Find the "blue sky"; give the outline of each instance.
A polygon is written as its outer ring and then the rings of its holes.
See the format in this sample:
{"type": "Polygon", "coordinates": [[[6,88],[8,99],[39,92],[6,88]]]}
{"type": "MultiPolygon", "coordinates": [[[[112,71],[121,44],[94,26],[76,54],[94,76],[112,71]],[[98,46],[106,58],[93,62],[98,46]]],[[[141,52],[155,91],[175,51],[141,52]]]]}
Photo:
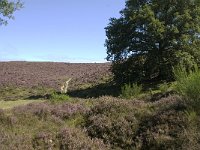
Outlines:
{"type": "Polygon", "coordinates": [[[109,18],[114,17],[120,17],[119,11],[124,8],[125,0],[53,0],[23,0],[24,4],[24,8],[14,14],[16,20],[9,20],[8,25],[6,26],[0,26],[0,61],[11,61],[15,60],[30,61],[47,61],[70,62],[105,62],[106,54],[106,49],[104,45],[106,37],[104,28],[106,27],[109,22],[109,18]]]}

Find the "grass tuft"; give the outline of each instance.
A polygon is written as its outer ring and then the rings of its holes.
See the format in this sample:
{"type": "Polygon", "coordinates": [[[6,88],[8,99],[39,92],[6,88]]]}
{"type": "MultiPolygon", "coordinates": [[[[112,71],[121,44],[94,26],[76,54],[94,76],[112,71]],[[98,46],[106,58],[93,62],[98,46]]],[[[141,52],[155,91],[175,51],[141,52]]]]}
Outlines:
{"type": "Polygon", "coordinates": [[[121,97],[124,98],[129,99],[133,98],[137,98],[141,93],[142,89],[142,85],[139,85],[136,83],[131,84],[133,85],[129,84],[125,84],[125,85],[121,87],[121,97]]]}

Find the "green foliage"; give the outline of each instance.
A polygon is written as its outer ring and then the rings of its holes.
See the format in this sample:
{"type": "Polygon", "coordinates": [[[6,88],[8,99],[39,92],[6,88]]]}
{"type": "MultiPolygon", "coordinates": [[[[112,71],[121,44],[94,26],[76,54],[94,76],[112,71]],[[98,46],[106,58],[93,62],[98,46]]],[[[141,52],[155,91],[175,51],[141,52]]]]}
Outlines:
{"type": "Polygon", "coordinates": [[[187,110],[186,109],[185,114],[191,126],[192,124],[193,126],[197,123],[198,117],[197,113],[193,110],[187,110]]]}
{"type": "Polygon", "coordinates": [[[187,109],[185,112],[185,114],[188,124],[187,128],[185,129],[179,137],[179,140],[183,140],[184,142],[182,143],[182,147],[185,149],[196,149],[200,147],[199,138],[200,140],[199,125],[199,115],[196,113],[197,112],[191,109],[187,109]]]}
{"type": "Polygon", "coordinates": [[[126,85],[122,86],[121,91],[121,96],[124,98],[128,99],[135,98],[139,96],[139,94],[141,94],[142,89],[142,85],[138,85],[137,83],[132,83],[134,84],[124,84],[126,85]]]}
{"type": "Polygon", "coordinates": [[[69,127],[77,127],[82,125],[82,127],[85,121],[83,115],[79,114],[77,115],[76,115],[73,117],[67,120],[66,123],[69,127]]]}
{"type": "Polygon", "coordinates": [[[200,100],[200,71],[197,66],[195,67],[194,67],[193,71],[187,71],[185,67],[181,66],[179,66],[174,69],[174,74],[177,81],[177,83],[175,87],[175,90],[185,98],[185,101],[187,105],[196,111],[199,112],[200,100]]]}
{"type": "Polygon", "coordinates": [[[54,102],[58,102],[67,101],[71,98],[67,95],[66,94],[62,94],[54,92],[54,94],[53,92],[50,96],[51,101],[54,102]]]}
{"type": "Polygon", "coordinates": [[[0,19],[0,25],[5,24],[6,26],[7,22],[7,19],[14,19],[13,13],[17,10],[18,10],[23,7],[23,5],[20,0],[15,1],[11,2],[8,0],[0,0],[0,16],[1,14],[0,19]]]}
{"type": "Polygon", "coordinates": [[[169,86],[168,83],[165,82],[159,85],[159,90],[162,92],[160,93],[165,93],[169,90],[169,86]]]}
{"type": "Polygon", "coordinates": [[[22,105],[26,105],[31,103],[35,103],[44,102],[44,100],[34,100],[36,99],[32,100],[28,99],[27,100],[23,100],[9,101],[0,101],[0,109],[9,109],[22,105]]]}
{"type": "Polygon", "coordinates": [[[182,62],[186,67],[190,68],[195,63],[200,64],[199,58],[200,56],[200,40],[199,36],[200,30],[200,4],[198,0],[175,0],[171,1],[157,0],[147,0],[141,1],[131,0],[127,0],[125,7],[121,12],[121,18],[111,18],[109,25],[105,28],[107,38],[105,44],[107,48],[107,60],[111,61],[113,62],[112,71],[113,71],[115,80],[119,83],[124,83],[154,80],[173,80],[173,67],[182,62]]]}

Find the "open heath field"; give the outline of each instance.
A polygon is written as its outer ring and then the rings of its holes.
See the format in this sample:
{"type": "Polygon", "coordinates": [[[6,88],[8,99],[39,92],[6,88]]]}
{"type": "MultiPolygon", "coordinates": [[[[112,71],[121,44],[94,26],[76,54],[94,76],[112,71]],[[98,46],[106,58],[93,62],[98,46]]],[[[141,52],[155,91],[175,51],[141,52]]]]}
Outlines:
{"type": "MultiPolygon", "coordinates": [[[[134,84],[116,85],[110,70],[111,65],[109,63],[95,64],[80,64],[45,62],[0,62],[0,150],[20,150],[24,149],[29,150],[95,150],[124,150],[171,149],[198,149],[200,136],[199,131],[199,108],[198,101],[194,101],[193,98],[198,99],[198,91],[192,94],[190,101],[185,96],[178,91],[183,90],[191,89],[197,82],[199,78],[199,71],[192,73],[187,77],[179,75],[179,79],[175,82],[169,83],[162,83],[156,86],[138,84],[134,84]],[[70,79],[68,89],[66,93],[61,93],[60,88],[64,82],[70,79]]],[[[184,73],[179,70],[179,74],[184,73]]]]}
{"type": "Polygon", "coordinates": [[[0,62],[0,87],[14,86],[27,87],[31,87],[40,86],[49,87],[57,89],[59,89],[61,83],[68,79],[68,78],[72,78],[71,84],[70,88],[76,88],[81,85],[87,83],[96,84],[101,80],[107,78],[110,74],[111,76],[110,67],[110,63],[67,63],[47,62],[0,62]]]}

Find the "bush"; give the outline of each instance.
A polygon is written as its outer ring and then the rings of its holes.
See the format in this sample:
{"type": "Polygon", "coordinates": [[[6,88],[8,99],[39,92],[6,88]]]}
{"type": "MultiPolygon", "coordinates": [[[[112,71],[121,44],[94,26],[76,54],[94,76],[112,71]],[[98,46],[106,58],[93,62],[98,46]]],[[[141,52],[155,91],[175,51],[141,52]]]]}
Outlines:
{"type": "Polygon", "coordinates": [[[139,85],[136,83],[131,84],[133,85],[129,84],[124,84],[126,85],[122,86],[121,91],[121,96],[124,98],[129,99],[138,97],[139,93],[140,95],[142,90],[142,85],[139,85]]]}
{"type": "Polygon", "coordinates": [[[109,144],[111,145],[113,149],[134,149],[133,137],[137,130],[139,125],[139,120],[145,116],[146,114],[147,116],[147,110],[142,108],[144,106],[141,102],[136,100],[132,101],[127,101],[111,99],[106,99],[104,100],[100,100],[98,104],[92,108],[91,109],[86,115],[85,118],[85,128],[86,128],[89,135],[93,138],[98,138],[103,139],[104,142],[109,144]]]}
{"type": "Polygon", "coordinates": [[[80,104],[64,103],[54,105],[47,103],[33,103],[31,104],[27,104],[29,105],[15,107],[13,110],[13,113],[16,115],[26,115],[30,114],[34,116],[37,116],[39,119],[44,120],[44,121],[50,119],[48,118],[54,116],[63,120],[66,119],[68,119],[73,116],[79,114],[84,114],[87,110],[84,106],[80,104]]]}
{"type": "Polygon", "coordinates": [[[104,144],[101,140],[97,139],[92,139],[87,136],[84,131],[83,131],[79,129],[72,128],[68,128],[64,127],[58,134],[57,137],[59,144],[59,149],[64,150],[89,150],[87,149],[104,150],[109,149],[109,147],[104,144]]]}
{"type": "Polygon", "coordinates": [[[37,134],[36,134],[32,141],[33,148],[36,149],[42,149],[40,150],[45,149],[53,149],[55,147],[55,143],[56,143],[54,138],[53,135],[47,132],[41,132],[37,134]]]}
{"type": "Polygon", "coordinates": [[[160,111],[154,115],[150,117],[146,117],[140,125],[137,133],[135,139],[135,144],[137,145],[137,149],[146,150],[154,150],[159,149],[157,150],[176,149],[180,149],[181,146],[184,140],[179,138],[180,134],[185,130],[186,130],[187,124],[184,113],[181,111],[177,111],[172,109],[168,109],[168,111],[160,111]]]}
{"type": "Polygon", "coordinates": [[[188,71],[184,68],[186,67],[179,66],[174,69],[174,73],[177,83],[175,87],[175,89],[178,93],[184,97],[185,103],[186,103],[188,107],[190,107],[196,111],[199,111],[200,109],[200,71],[197,66],[195,67],[194,67],[193,71],[188,71]]]}
{"type": "Polygon", "coordinates": [[[69,96],[65,94],[61,94],[54,92],[54,93],[50,95],[50,100],[51,98],[52,102],[56,102],[65,101],[69,100],[71,98],[69,96]]]}

